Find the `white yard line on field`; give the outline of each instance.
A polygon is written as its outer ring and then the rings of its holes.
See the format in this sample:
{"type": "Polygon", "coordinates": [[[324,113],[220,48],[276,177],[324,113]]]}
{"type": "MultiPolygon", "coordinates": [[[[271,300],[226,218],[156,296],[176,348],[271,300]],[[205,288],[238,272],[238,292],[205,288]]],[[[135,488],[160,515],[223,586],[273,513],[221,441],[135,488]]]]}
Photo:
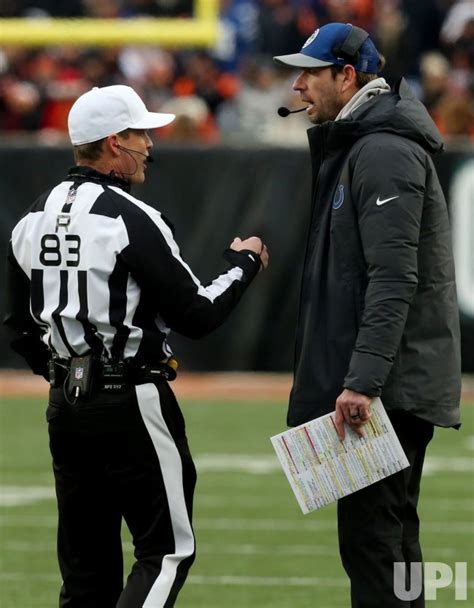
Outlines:
{"type": "Polygon", "coordinates": [[[211,454],[197,454],[194,459],[198,473],[215,472],[243,472],[255,474],[266,474],[281,470],[280,464],[275,454],[267,454],[217,453],[211,454]]]}
{"type": "Polygon", "coordinates": [[[49,486],[2,486],[0,488],[0,506],[4,507],[25,505],[37,503],[43,500],[51,500],[55,498],[55,492],[53,487],[49,486]]]}
{"type": "MultiPolygon", "coordinates": [[[[219,472],[242,472],[254,474],[264,474],[280,472],[281,468],[275,454],[242,454],[217,453],[213,454],[199,454],[194,458],[198,473],[219,472]]],[[[424,475],[430,475],[440,472],[474,473],[474,459],[469,457],[445,457],[427,456],[424,467],[424,475]]]]}
{"type": "Polygon", "coordinates": [[[467,473],[474,474],[474,458],[470,457],[446,457],[428,456],[425,460],[423,468],[423,476],[432,475],[441,472],[467,473]]]}
{"type": "MultiPolygon", "coordinates": [[[[246,479],[240,474],[263,475],[275,474],[283,475],[279,464],[275,455],[249,454],[222,454],[200,454],[195,457],[195,461],[199,474],[206,476],[206,473],[221,472],[226,474],[239,473],[239,478],[245,485],[246,479]]],[[[23,485],[5,485],[0,487],[0,507],[11,507],[34,504],[47,500],[54,500],[55,496],[54,488],[49,485],[37,485],[33,486],[23,485]]],[[[474,458],[460,457],[442,457],[428,456],[425,461],[424,476],[431,476],[437,473],[456,473],[474,475],[474,458]]],[[[235,504],[236,498],[223,492],[221,495],[208,498],[204,495],[197,499],[207,506],[226,504],[230,501],[235,504]]],[[[269,497],[249,496],[244,491],[241,503],[245,508],[257,507],[269,497]]],[[[440,508],[449,509],[449,501],[440,502],[440,508]]],[[[473,505],[472,500],[470,505],[465,503],[466,509],[472,509],[473,505]]],[[[235,484],[235,477],[229,477],[229,481],[235,484]]]]}

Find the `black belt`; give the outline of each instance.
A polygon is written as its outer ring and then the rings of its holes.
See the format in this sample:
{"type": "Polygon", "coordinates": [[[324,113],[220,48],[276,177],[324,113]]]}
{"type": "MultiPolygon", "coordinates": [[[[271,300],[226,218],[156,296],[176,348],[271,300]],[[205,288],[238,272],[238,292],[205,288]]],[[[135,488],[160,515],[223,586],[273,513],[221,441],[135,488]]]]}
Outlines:
{"type": "Polygon", "coordinates": [[[114,392],[120,392],[131,386],[149,382],[172,381],[176,378],[178,363],[174,358],[170,358],[167,362],[154,364],[138,364],[132,360],[127,360],[118,362],[96,361],[92,355],[80,358],[64,359],[54,356],[49,363],[50,387],[57,387],[64,386],[66,382],[70,388],[87,381],[86,375],[90,373],[90,383],[96,389],[114,392]]]}

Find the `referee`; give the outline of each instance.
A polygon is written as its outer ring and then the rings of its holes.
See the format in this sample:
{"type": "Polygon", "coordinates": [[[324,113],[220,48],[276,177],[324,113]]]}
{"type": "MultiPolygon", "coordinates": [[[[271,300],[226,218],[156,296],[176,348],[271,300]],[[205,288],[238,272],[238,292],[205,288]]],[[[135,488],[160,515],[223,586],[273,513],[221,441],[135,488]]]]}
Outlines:
{"type": "Polygon", "coordinates": [[[157,608],[173,606],[195,556],[195,542],[191,520],[196,473],[187,442],[183,417],[168,382],[175,378],[177,365],[167,340],[170,329],[195,339],[210,333],[226,319],[260,269],[268,265],[268,253],[260,238],[235,239],[224,255],[231,267],[207,286],[202,285],[181,256],[170,223],[160,212],[130,195],[130,186],[144,182],[152,144],[147,131],[170,123],[175,115],[149,112],[131,87],[117,85],[92,89],[77,100],[69,113],[69,132],[76,163],[64,181],[39,197],[13,230],[9,249],[6,326],[11,335],[11,347],[24,357],[33,371],[48,379],[51,386],[47,416],[58,506],[58,557],[63,582],[60,593],[61,608],[157,608]],[[122,517],[132,533],[136,559],[124,587],[121,534],[122,517]]]}

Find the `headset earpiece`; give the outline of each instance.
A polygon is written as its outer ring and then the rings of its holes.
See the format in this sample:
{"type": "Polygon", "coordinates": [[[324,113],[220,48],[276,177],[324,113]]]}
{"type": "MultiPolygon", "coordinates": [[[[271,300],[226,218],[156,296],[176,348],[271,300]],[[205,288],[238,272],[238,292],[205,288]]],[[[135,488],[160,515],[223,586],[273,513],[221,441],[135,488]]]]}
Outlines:
{"type": "Polygon", "coordinates": [[[356,26],[352,26],[351,30],[342,44],[338,46],[333,47],[332,52],[338,59],[342,59],[348,63],[354,65],[358,63],[360,55],[360,49],[369,36],[369,34],[364,30],[356,26]]]}

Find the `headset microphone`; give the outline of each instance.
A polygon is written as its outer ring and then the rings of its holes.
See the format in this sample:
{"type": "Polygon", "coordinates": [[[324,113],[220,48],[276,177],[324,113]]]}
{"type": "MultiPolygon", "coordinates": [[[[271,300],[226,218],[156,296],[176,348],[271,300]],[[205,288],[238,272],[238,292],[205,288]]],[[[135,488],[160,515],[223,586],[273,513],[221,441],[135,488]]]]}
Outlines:
{"type": "Polygon", "coordinates": [[[291,114],[301,112],[307,109],[306,107],[301,108],[296,110],[290,110],[286,107],[279,107],[277,111],[278,115],[281,117],[286,117],[291,114]]]}
{"type": "Polygon", "coordinates": [[[141,155],[145,156],[145,160],[149,163],[153,163],[154,161],[153,157],[147,154],[141,152],[137,150],[130,149],[120,145],[118,145],[119,148],[124,150],[129,153],[132,152],[137,153],[141,155]]]}

